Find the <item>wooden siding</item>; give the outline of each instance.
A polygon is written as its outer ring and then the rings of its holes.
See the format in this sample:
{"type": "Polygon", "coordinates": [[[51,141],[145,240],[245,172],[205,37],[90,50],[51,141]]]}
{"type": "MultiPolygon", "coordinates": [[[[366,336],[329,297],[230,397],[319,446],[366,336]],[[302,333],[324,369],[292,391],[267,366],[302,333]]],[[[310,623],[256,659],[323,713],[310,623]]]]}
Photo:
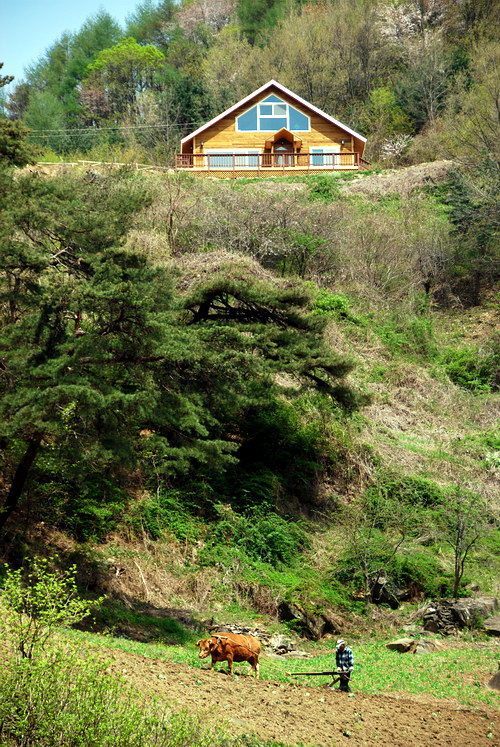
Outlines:
{"type": "Polygon", "coordinates": [[[264,150],[265,142],[273,133],[268,131],[264,132],[236,132],[236,118],[260,101],[266,98],[273,93],[309,117],[311,126],[310,132],[297,132],[303,141],[300,153],[308,153],[312,147],[325,147],[339,145],[342,151],[363,153],[364,143],[358,140],[341,128],[331,123],[299,104],[291,98],[286,96],[280,91],[272,88],[239,108],[201,133],[192,140],[184,143],[183,152],[201,153],[207,150],[255,149],[264,150]],[[345,144],[341,146],[341,140],[345,140],[345,144]]]}

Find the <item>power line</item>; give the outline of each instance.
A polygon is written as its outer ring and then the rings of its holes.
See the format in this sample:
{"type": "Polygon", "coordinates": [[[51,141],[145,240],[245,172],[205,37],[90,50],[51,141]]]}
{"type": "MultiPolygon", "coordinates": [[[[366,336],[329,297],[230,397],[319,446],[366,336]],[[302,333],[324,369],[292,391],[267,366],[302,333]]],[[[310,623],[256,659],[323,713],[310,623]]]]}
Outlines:
{"type": "Polygon", "coordinates": [[[198,127],[200,123],[187,123],[177,124],[169,123],[171,124],[147,125],[136,125],[130,126],[118,125],[114,126],[97,128],[93,127],[77,128],[60,128],[31,130],[29,135],[35,135],[43,133],[56,133],[61,132],[65,134],[87,132],[95,133],[104,131],[117,130],[158,129],[169,129],[198,127]]]}

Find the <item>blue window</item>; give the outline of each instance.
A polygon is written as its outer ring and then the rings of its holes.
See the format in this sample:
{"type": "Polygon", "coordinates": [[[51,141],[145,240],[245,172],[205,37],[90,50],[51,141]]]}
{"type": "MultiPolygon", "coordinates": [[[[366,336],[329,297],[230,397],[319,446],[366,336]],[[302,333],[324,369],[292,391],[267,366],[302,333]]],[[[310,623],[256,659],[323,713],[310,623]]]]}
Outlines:
{"type": "Polygon", "coordinates": [[[311,165],[316,166],[323,166],[324,162],[323,149],[313,148],[315,149],[311,149],[312,157],[311,161],[311,165]]]}
{"type": "Polygon", "coordinates": [[[209,160],[211,168],[222,168],[227,167],[231,168],[233,162],[232,155],[211,155],[209,160]]]}
{"type": "Polygon", "coordinates": [[[257,106],[255,106],[250,109],[241,115],[237,119],[237,127],[239,131],[257,131],[257,106]]]}
{"type": "Polygon", "coordinates": [[[310,122],[308,117],[293,107],[289,105],[288,109],[289,111],[289,129],[294,132],[301,131],[310,131],[310,122]]]}
{"type": "Polygon", "coordinates": [[[271,95],[236,118],[236,130],[242,132],[254,132],[258,131],[267,132],[275,131],[282,128],[286,128],[292,131],[310,131],[310,118],[294,107],[275,96],[276,95],[271,95]]]}
{"type": "Polygon", "coordinates": [[[279,130],[283,128],[287,128],[287,118],[269,117],[261,117],[259,120],[259,131],[272,132],[279,130]]]}

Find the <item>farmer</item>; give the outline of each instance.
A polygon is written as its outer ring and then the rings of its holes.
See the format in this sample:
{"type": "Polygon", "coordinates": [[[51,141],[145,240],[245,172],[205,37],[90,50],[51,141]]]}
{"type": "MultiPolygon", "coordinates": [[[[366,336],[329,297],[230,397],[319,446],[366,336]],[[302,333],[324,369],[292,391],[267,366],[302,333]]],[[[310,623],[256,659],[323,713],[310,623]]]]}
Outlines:
{"type": "Polygon", "coordinates": [[[340,681],[339,690],[345,692],[350,692],[349,683],[350,677],[354,667],[354,658],[352,650],[347,646],[347,642],[342,639],[338,639],[336,646],[336,666],[340,676],[340,681]]]}

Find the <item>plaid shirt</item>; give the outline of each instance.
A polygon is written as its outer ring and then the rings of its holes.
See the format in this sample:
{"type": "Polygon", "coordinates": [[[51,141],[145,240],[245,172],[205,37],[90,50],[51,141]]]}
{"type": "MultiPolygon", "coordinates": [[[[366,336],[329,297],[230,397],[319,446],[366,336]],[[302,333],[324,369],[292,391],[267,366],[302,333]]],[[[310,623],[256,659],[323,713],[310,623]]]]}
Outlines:
{"type": "Polygon", "coordinates": [[[354,667],[354,658],[353,653],[351,649],[346,646],[343,651],[337,650],[336,653],[336,664],[337,668],[346,671],[351,671],[354,667]]]}

